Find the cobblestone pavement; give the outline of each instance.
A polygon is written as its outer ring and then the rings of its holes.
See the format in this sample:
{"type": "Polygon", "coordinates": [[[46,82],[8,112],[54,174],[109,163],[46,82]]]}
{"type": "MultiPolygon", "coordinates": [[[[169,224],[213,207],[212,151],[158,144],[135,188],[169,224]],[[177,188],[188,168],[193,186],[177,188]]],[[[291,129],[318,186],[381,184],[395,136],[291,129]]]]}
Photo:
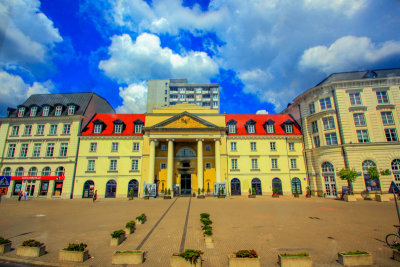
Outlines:
{"type": "MultiPolygon", "coordinates": [[[[172,253],[179,251],[181,247],[204,250],[204,259],[203,266],[227,266],[229,254],[240,249],[254,249],[260,254],[262,266],[277,266],[278,253],[286,251],[306,251],[310,253],[315,266],[341,266],[336,262],[338,251],[362,250],[372,252],[376,266],[399,266],[399,263],[391,259],[391,251],[385,244],[384,239],[387,234],[395,231],[393,224],[398,224],[394,202],[357,201],[353,203],[321,198],[300,198],[282,197],[276,200],[268,196],[251,199],[244,197],[236,197],[228,199],[209,198],[205,199],[188,198],[137,200],[102,199],[93,204],[91,200],[58,200],[34,199],[19,202],[15,199],[2,199],[0,206],[0,235],[12,240],[14,249],[26,239],[35,239],[45,243],[48,254],[32,260],[60,264],[57,252],[72,242],[87,242],[91,258],[82,264],[76,265],[111,266],[111,256],[115,250],[131,250],[140,247],[147,252],[146,260],[143,266],[169,266],[169,259],[172,253]],[[137,226],[134,234],[129,236],[118,248],[110,247],[110,234],[115,230],[123,228],[126,222],[133,219],[144,212],[148,219],[145,224],[137,226]],[[200,226],[199,216],[200,212],[208,212],[213,223],[214,233],[214,248],[206,248],[200,226]]],[[[3,255],[9,258],[19,258],[14,250],[3,255]]]]}

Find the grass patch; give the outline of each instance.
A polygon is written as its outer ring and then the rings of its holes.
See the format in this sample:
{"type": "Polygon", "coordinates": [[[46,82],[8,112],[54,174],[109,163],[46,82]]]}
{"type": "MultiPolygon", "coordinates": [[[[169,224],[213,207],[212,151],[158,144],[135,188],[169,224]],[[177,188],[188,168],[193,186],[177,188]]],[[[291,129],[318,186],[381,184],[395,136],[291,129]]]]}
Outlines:
{"type": "Polygon", "coordinates": [[[297,253],[285,253],[279,255],[282,257],[308,257],[309,255],[309,253],[305,252],[301,252],[297,253]]]}
{"type": "Polygon", "coordinates": [[[344,255],[365,255],[369,253],[362,251],[358,251],[358,250],[356,251],[350,251],[342,253],[344,255]]]}
{"type": "Polygon", "coordinates": [[[129,250],[125,251],[116,251],[116,254],[139,254],[143,252],[136,250],[132,251],[129,250]]]}

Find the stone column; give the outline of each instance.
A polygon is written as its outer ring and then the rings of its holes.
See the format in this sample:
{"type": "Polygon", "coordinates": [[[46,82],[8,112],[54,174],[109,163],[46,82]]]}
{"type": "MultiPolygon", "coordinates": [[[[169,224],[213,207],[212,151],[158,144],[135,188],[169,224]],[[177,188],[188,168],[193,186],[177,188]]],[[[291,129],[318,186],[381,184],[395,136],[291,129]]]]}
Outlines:
{"type": "Polygon", "coordinates": [[[154,183],[155,165],[155,140],[151,139],[150,140],[150,147],[149,164],[149,176],[147,182],[150,183],[154,183]]]}
{"type": "Polygon", "coordinates": [[[215,163],[216,181],[217,183],[221,183],[221,177],[220,160],[220,141],[221,140],[217,139],[215,141],[215,163]]]}
{"type": "Polygon", "coordinates": [[[174,146],[173,139],[169,139],[171,140],[168,140],[168,154],[167,173],[167,182],[166,189],[170,189],[172,193],[173,191],[173,180],[174,162],[174,146]]]}
{"type": "Polygon", "coordinates": [[[197,169],[198,187],[200,189],[204,188],[204,180],[203,173],[204,175],[203,166],[203,141],[202,139],[198,139],[197,142],[197,169]]]}

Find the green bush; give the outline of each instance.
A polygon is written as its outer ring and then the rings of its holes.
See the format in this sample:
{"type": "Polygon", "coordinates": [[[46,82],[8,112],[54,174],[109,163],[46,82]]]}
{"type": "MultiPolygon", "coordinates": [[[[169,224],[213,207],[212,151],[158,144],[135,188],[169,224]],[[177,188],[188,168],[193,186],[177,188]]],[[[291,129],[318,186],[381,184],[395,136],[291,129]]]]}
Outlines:
{"type": "Polygon", "coordinates": [[[212,229],[213,228],[204,230],[204,234],[208,236],[210,236],[214,233],[212,233],[212,229]]]}
{"type": "Polygon", "coordinates": [[[281,254],[281,257],[307,257],[310,255],[306,252],[300,252],[298,253],[285,253],[281,254]]]}
{"type": "Polygon", "coordinates": [[[146,219],[146,215],[144,213],[139,216],[135,218],[137,219],[137,220],[143,223],[146,219]]]}
{"type": "Polygon", "coordinates": [[[364,255],[369,253],[362,251],[358,251],[359,250],[355,251],[349,251],[341,254],[346,255],[364,255]]]}
{"type": "Polygon", "coordinates": [[[200,218],[209,218],[210,216],[210,214],[206,213],[201,213],[200,216],[200,218]]]}
{"type": "Polygon", "coordinates": [[[133,197],[134,193],[134,191],[132,187],[129,192],[129,196],[132,197],[133,197]]]}
{"type": "Polygon", "coordinates": [[[201,218],[200,220],[203,225],[211,225],[212,223],[212,221],[208,218],[201,218]]]}
{"type": "Polygon", "coordinates": [[[128,228],[134,228],[135,226],[135,221],[130,221],[126,223],[125,227],[128,228]]]}
{"type": "Polygon", "coordinates": [[[87,244],[81,243],[80,244],[74,243],[69,243],[68,247],[66,248],[64,248],[64,250],[71,251],[84,251],[87,246],[87,244]]]}
{"type": "Polygon", "coordinates": [[[198,260],[203,253],[203,252],[199,250],[189,249],[185,249],[185,251],[180,253],[179,256],[183,257],[187,261],[188,261],[192,264],[196,264],[198,260]]]}
{"type": "Polygon", "coordinates": [[[126,233],[125,232],[125,231],[121,229],[122,230],[117,230],[112,233],[111,236],[113,238],[118,238],[126,233]]]}
{"type": "Polygon", "coordinates": [[[129,250],[125,251],[116,251],[116,254],[139,254],[143,252],[136,250],[132,251],[129,250]]]}
{"type": "Polygon", "coordinates": [[[256,195],[256,189],[254,188],[252,188],[252,195],[256,195]]]}
{"type": "Polygon", "coordinates": [[[252,249],[253,250],[240,250],[235,253],[234,253],[237,258],[258,258],[258,255],[256,251],[252,249]]]}
{"type": "Polygon", "coordinates": [[[272,190],[274,194],[279,194],[279,188],[278,187],[274,187],[272,190]]]}
{"type": "Polygon", "coordinates": [[[205,231],[208,229],[212,229],[213,228],[209,225],[204,225],[203,227],[202,225],[202,230],[205,231]]]}
{"type": "Polygon", "coordinates": [[[29,239],[31,240],[27,240],[22,243],[22,246],[35,247],[39,247],[43,245],[43,243],[40,243],[40,242],[33,239],[29,239]]]}
{"type": "Polygon", "coordinates": [[[0,244],[7,244],[11,242],[11,241],[2,237],[0,237],[0,244]]]}

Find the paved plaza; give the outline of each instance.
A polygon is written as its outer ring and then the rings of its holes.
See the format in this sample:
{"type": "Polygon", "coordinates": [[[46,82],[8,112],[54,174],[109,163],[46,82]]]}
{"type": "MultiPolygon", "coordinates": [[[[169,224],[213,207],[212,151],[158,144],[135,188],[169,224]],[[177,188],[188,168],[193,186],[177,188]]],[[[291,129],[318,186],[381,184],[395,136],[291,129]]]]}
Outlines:
{"type": "MultiPolygon", "coordinates": [[[[254,249],[260,254],[262,266],[277,266],[278,253],[286,251],[306,251],[310,253],[315,266],[340,266],[336,261],[338,252],[353,250],[367,251],[372,252],[376,266],[399,266],[399,263],[391,259],[391,251],[384,242],[385,235],[396,230],[392,226],[398,222],[394,202],[360,201],[353,203],[315,197],[310,199],[286,197],[274,199],[268,196],[254,198],[238,197],[224,199],[208,198],[204,200],[193,198],[188,198],[137,200],[101,199],[95,203],[86,199],[61,200],[33,199],[19,202],[15,199],[2,199],[0,206],[0,236],[11,239],[14,248],[25,240],[34,239],[46,243],[47,254],[34,260],[59,264],[58,251],[73,242],[87,243],[91,258],[82,264],[76,265],[111,266],[111,256],[115,250],[131,250],[139,248],[148,252],[143,266],[169,266],[169,259],[172,253],[179,251],[181,247],[199,249],[205,252],[203,266],[228,266],[227,256],[233,252],[242,249],[254,249]],[[110,247],[110,233],[123,227],[127,221],[132,220],[141,213],[145,213],[148,219],[145,224],[137,226],[134,234],[130,236],[118,247],[110,247]],[[214,231],[214,248],[206,248],[200,226],[199,215],[203,212],[210,213],[214,231]]],[[[10,258],[18,258],[15,250],[2,256],[10,258]]]]}

